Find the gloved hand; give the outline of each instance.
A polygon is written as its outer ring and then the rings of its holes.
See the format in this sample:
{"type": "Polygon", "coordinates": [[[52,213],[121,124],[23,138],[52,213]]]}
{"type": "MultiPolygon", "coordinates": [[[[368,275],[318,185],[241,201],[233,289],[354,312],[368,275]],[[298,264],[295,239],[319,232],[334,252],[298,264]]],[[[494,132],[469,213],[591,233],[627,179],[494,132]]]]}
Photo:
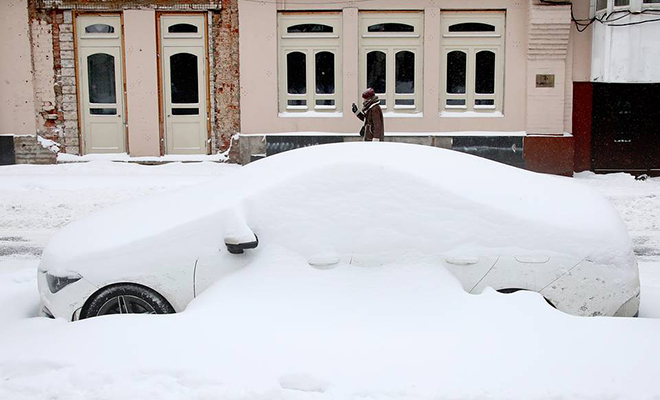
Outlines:
{"type": "Polygon", "coordinates": [[[352,112],[355,113],[357,112],[358,108],[356,104],[354,102],[352,105],[352,112]]]}

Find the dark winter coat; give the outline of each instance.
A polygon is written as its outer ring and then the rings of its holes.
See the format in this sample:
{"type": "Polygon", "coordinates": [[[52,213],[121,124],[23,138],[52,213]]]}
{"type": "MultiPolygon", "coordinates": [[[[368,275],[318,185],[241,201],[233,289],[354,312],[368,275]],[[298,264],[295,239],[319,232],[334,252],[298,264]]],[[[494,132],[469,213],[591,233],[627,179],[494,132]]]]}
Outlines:
{"type": "Polygon", "coordinates": [[[379,141],[384,141],[384,128],[383,115],[378,97],[376,96],[369,100],[364,102],[363,109],[356,112],[356,116],[362,121],[364,121],[364,141],[373,141],[373,139],[379,139],[379,141]]]}

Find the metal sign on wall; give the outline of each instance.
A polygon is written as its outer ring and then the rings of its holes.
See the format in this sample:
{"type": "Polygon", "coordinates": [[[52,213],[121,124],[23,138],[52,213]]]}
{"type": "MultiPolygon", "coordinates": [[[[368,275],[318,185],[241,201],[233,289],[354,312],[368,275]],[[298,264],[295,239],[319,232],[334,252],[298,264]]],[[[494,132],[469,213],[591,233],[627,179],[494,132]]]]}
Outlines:
{"type": "Polygon", "coordinates": [[[555,75],[553,74],[537,74],[536,77],[536,87],[539,88],[554,88],[555,86],[555,75]]]}

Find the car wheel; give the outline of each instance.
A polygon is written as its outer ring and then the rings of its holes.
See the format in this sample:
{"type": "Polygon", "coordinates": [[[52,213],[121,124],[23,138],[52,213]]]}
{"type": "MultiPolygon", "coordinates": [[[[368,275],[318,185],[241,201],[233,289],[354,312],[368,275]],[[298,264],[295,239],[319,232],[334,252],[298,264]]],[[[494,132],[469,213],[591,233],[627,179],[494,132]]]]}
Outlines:
{"type": "MultiPolygon", "coordinates": [[[[508,288],[504,289],[500,289],[496,291],[503,294],[511,294],[520,291],[527,291],[527,289],[511,288],[508,288]]],[[[556,309],[556,306],[548,299],[544,296],[543,297],[544,299],[551,307],[556,309]]]]}
{"type": "Polygon", "coordinates": [[[104,315],[123,314],[165,314],[174,313],[175,311],[168,301],[156,292],[143,286],[132,284],[118,284],[102,289],[90,297],[82,309],[80,315],[80,319],[104,315]]]}

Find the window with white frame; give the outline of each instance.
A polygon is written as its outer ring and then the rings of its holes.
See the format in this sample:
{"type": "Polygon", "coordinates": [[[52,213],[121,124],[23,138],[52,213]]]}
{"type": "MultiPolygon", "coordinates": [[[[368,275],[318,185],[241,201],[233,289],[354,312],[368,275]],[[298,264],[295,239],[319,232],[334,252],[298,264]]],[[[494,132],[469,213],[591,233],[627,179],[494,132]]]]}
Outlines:
{"type": "Polygon", "coordinates": [[[360,85],[363,90],[370,87],[374,89],[380,99],[383,110],[401,113],[413,113],[422,111],[423,85],[422,75],[423,67],[423,12],[398,12],[394,13],[360,12],[360,85]]]}
{"type": "MultiPolygon", "coordinates": [[[[637,13],[644,12],[648,9],[660,8],[660,0],[591,0],[591,17],[595,16],[600,17],[605,14],[623,11],[629,11],[635,14],[637,13]]],[[[618,22],[618,19],[614,20],[618,22]]]]}
{"type": "Polygon", "coordinates": [[[505,12],[443,12],[441,19],[441,55],[440,104],[441,112],[471,112],[490,113],[503,111],[504,53],[504,34],[505,12]]]}
{"type": "Polygon", "coordinates": [[[283,12],[278,14],[279,50],[279,112],[301,113],[310,111],[325,113],[341,111],[341,14],[334,12],[302,13],[291,13],[283,12]]]}

